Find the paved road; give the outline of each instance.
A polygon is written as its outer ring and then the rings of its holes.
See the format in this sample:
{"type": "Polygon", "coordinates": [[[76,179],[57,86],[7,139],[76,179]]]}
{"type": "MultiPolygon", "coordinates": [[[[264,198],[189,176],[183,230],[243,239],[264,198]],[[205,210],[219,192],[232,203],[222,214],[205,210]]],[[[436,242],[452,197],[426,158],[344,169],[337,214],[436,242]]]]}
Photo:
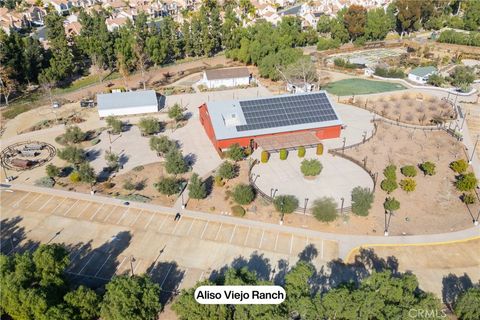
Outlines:
{"type": "MultiPolygon", "coordinates": [[[[273,224],[228,216],[211,214],[203,212],[188,210],[183,210],[181,214],[185,217],[220,223],[233,224],[244,227],[257,228],[279,232],[284,232],[299,236],[327,240],[338,241],[338,258],[345,258],[351,250],[362,245],[381,244],[407,244],[430,243],[452,241],[475,237],[480,235],[480,226],[472,226],[471,228],[449,233],[422,235],[396,236],[382,237],[384,236],[372,236],[350,235],[329,233],[282,225],[273,224]]],[[[106,204],[121,205],[123,201],[98,195],[90,195],[54,189],[47,189],[28,185],[18,184],[13,184],[10,189],[39,193],[46,193],[52,195],[73,199],[83,200],[106,204]]],[[[130,203],[132,209],[146,210],[174,215],[179,209],[144,203],[130,203]]]]}

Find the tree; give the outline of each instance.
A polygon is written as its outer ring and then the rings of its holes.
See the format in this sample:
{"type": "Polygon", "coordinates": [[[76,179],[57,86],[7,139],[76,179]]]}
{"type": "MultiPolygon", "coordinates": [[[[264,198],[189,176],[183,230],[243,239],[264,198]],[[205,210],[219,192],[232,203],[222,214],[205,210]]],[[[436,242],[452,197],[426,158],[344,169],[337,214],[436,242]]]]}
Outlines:
{"type": "Polygon", "coordinates": [[[470,204],[474,204],[475,203],[477,199],[475,194],[471,193],[464,193],[461,198],[463,202],[464,203],[468,205],[470,204]]]}
{"type": "Polygon", "coordinates": [[[475,75],[471,68],[464,66],[457,66],[450,75],[451,80],[451,84],[459,88],[463,91],[468,91],[469,86],[472,84],[475,79],[475,75]]]}
{"type": "Polygon", "coordinates": [[[363,188],[358,186],[353,189],[351,193],[352,207],[352,212],[357,215],[362,216],[367,216],[372,205],[374,199],[374,195],[369,188],[363,188]]]}
{"type": "Polygon", "coordinates": [[[279,212],[283,214],[287,213],[291,213],[297,209],[299,205],[299,201],[298,200],[295,196],[291,195],[280,195],[276,197],[275,198],[273,202],[275,209],[279,212]]]}
{"type": "Polygon", "coordinates": [[[87,134],[82,131],[78,126],[71,126],[66,129],[66,131],[63,136],[64,140],[68,143],[72,143],[76,144],[81,142],[85,140],[87,136],[87,134]]]}
{"type": "Polygon", "coordinates": [[[339,41],[340,43],[344,43],[348,42],[349,38],[349,33],[342,20],[336,19],[334,19],[331,28],[331,35],[332,39],[339,41]]]}
{"type": "Polygon", "coordinates": [[[157,319],[159,313],[161,309],[161,305],[159,301],[160,290],[160,286],[152,281],[148,276],[129,276],[125,275],[114,277],[106,286],[106,290],[105,295],[101,304],[100,315],[102,319],[109,320],[126,320],[157,319]]]}
{"type": "Polygon", "coordinates": [[[245,155],[244,149],[237,143],[236,143],[232,145],[231,145],[228,150],[227,153],[227,157],[231,159],[236,162],[241,160],[244,159],[245,155]]]}
{"type": "Polygon", "coordinates": [[[168,173],[173,174],[180,174],[184,173],[188,171],[188,167],[186,162],[181,151],[177,149],[170,149],[166,155],[165,160],[166,158],[165,168],[168,173]]]}
{"type": "Polygon", "coordinates": [[[318,76],[316,68],[312,61],[310,57],[306,57],[297,60],[297,61],[290,64],[283,68],[284,70],[279,71],[287,82],[306,89],[318,81],[318,76]]]}
{"type": "Polygon", "coordinates": [[[402,189],[408,193],[414,191],[416,188],[416,182],[414,179],[408,178],[400,181],[400,185],[402,189]]]}
{"type": "Polygon", "coordinates": [[[149,141],[150,149],[156,152],[158,156],[167,154],[169,151],[177,148],[176,143],[168,138],[167,136],[152,136],[149,141]]]}
{"type": "Polygon", "coordinates": [[[455,183],[456,188],[460,191],[470,191],[476,188],[478,183],[478,181],[473,172],[469,173],[465,173],[460,176],[455,183]]]}
{"type": "Polygon", "coordinates": [[[441,87],[444,84],[445,80],[441,75],[437,74],[433,74],[429,76],[427,82],[429,84],[437,87],[441,87]]]}
{"type": "Polygon", "coordinates": [[[368,11],[367,13],[365,29],[365,35],[368,40],[384,40],[389,31],[393,30],[395,26],[395,16],[386,11],[382,8],[376,8],[368,11]]]}
{"type": "Polygon", "coordinates": [[[169,118],[175,120],[175,122],[177,122],[183,120],[184,118],[183,110],[182,109],[178,103],[175,103],[170,109],[169,107],[168,114],[169,118]]]}
{"type": "Polygon", "coordinates": [[[118,169],[119,163],[119,155],[112,152],[107,151],[105,154],[105,160],[107,161],[107,165],[111,170],[115,170],[118,169]]]}
{"type": "Polygon", "coordinates": [[[399,23],[401,30],[401,36],[403,36],[404,32],[409,32],[414,29],[418,29],[418,23],[421,17],[421,2],[412,1],[408,0],[396,0],[395,4],[397,11],[397,19],[399,23]]]}
{"type": "Polygon", "coordinates": [[[235,202],[241,205],[247,205],[251,203],[254,199],[255,198],[255,194],[253,189],[252,186],[245,184],[239,184],[234,187],[233,191],[232,196],[235,202]]]}
{"type": "Polygon", "coordinates": [[[234,178],[238,175],[236,166],[230,162],[228,161],[224,161],[220,166],[217,171],[217,176],[218,176],[223,179],[229,180],[234,178]]]}
{"type": "Polygon", "coordinates": [[[333,198],[329,197],[322,197],[322,198],[315,200],[313,204],[312,211],[313,214],[316,219],[323,222],[329,222],[334,221],[337,217],[337,204],[333,198]]]}
{"type": "Polygon", "coordinates": [[[75,146],[68,146],[64,148],[57,151],[59,152],[57,153],[59,158],[68,162],[72,164],[77,165],[84,161],[85,161],[85,154],[84,150],[75,146]]]}
{"type": "Polygon", "coordinates": [[[385,210],[391,213],[394,211],[398,210],[400,207],[400,203],[393,197],[387,197],[383,205],[385,210]]]}
{"type": "Polygon", "coordinates": [[[99,313],[99,309],[100,299],[96,293],[91,289],[85,287],[81,285],[75,291],[69,292],[63,297],[65,301],[73,310],[73,314],[78,315],[80,319],[93,319],[98,317],[99,313]]]}
{"type": "Polygon", "coordinates": [[[111,129],[113,133],[117,134],[121,133],[123,128],[123,124],[121,120],[118,119],[113,116],[109,116],[106,118],[106,122],[107,124],[111,129]]]}
{"type": "Polygon", "coordinates": [[[346,26],[351,38],[354,40],[363,35],[365,31],[365,27],[367,16],[367,11],[365,7],[358,5],[351,5],[347,10],[343,17],[345,25],[346,26]]]}
{"type": "Polygon", "coordinates": [[[435,171],[436,167],[434,163],[427,161],[421,164],[420,163],[420,168],[424,174],[425,175],[433,176],[435,173],[435,171]]]}
{"type": "Polygon", "coordinates": [[[165,195],[170,196],[179,192],[180,192],[181,184],[180,186],[180,181],[175,178],[171,177],[162,177],[159,182],[154,184],[154,186],[158,192],[159,192],[165,195]]]}
{"type": "Polygon", "coordinates": [[[319,160],[314,159],[306,160],[306,159],[301,162],[301,171],[304,176],[315,176],[319,175],[322,170],[323,167],[319,160]]]}
{"type": "Polygon", "coordinates": [[[60,168],[52,164],[48,164],[46,167],[46,172],[47,176],[53,179],[56,177],[58,177],[61,171],[60,168]]]}
{"type": "Polygon", "coordinates": [[[94,170],[90,165],[89,163],[85,162],[81,163],[78,169],[78,173],[81,181],[87,183],[93,184],[96,180],[96,175],[94,170]]]}
{"type": "Polygon", "coordinates": [[[480,304],[480,288],[476,287],[472,287],[465,292],[461,294],[456,303],[454,308],[455,314],[459,319],[464,320],[471,320],[480,319],[480,310],[478,307],[480,304]]]}
{"type": "Polygon", "coordinates": [[[317,27],[317,31],[320,33],[329,33],[331,30],[332,23],[333,19],[330,16],[326,15],[322,15],[318,18],[317,27]]]}
{"type": "Polygon", "coordinates": [[[381,189],[385,191],[389,194],[398,188],[398,185],[396,181],[391,179],[383,179],[381,183],[381,189]]]}
{"type": "Polygon", "coordinates": [[[468,163],[463,159],[459,159],[461,160],[457,160],[450,163],[450,165],[449,165],[452,170],[457,173],[460,174],[464,173],[468,168],[468,163]]]}
{"type": "Polygon", "coordinates": [[[145,117],[141,118],[138,124],[139,127],[142,133],[142,135],[151,135],[160,132],[161,128],[160,123],[157,118],[151,117],[145,117]]]}
{"type": "Polygon", "coordinates": [[[9,96],[17,90],[18,86],[17,81],[12,77],[13,73],[11,70],[1,65],[0,66],[0,98],[2,94],[3,95],[7,106],[9,105],[9,96]]]}
{"type": "Polygon", "coordinates": [[[190,179],[190,182],[188,187],[189,193],[189,197],[193,199],[204,199],[207,195],[205,183],[202,180],[196,173],[193,173],[190,179]]]}
{"type": "Polygon", "coordinates": [[[409,165],[402,167],[400,170],[403,175],[407,177],[415,177],[417,175],[417,171],[415,167],[411,165],[409,165]]]}

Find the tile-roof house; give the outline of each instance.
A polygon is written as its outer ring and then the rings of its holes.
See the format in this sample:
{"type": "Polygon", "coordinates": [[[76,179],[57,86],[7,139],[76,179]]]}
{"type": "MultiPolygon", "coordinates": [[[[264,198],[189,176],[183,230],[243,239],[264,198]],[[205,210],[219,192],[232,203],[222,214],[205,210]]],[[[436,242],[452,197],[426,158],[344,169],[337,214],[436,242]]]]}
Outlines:
{"type": "Polygon", "coordinates": [[[49,4],[61,15],[68,15],[69,13],[69,11],[73,6],[72,2],[69,0],[49,0],[49,4]]]}

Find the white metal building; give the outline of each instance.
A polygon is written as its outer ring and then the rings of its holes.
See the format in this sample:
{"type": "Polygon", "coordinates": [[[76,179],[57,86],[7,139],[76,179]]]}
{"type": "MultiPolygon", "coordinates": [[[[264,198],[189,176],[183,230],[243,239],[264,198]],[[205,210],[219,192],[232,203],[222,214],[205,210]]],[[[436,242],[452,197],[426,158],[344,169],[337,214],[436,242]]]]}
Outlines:
{"type": "Polygon", "coordinates": [[[435,67],[431,66],[426,66],[428,67],[419,67],[412,70],[410,72],[408,75],[408,79],[414,82],[421,84],[426,84],[430,75],[435,74],[437,74],[437,70],[435,67]]]}
{"type": "Polygon", "coordinates": [[[158,112],[159,105],[156,92],[152,90],[148,90],[144,91],[119,92],[106,94],[97,94],[97,104],[99,116],[103,118],[111,115],[115,116],[139,114],[158,112]]]}
{"type": "Polygon", "coordinates": [[[233,87],[240,86],[249,85],[251,80],[251,75],[248,69],[244,67],[237,68],[229,68],[209,70],[204,71],[203,78],[201,82],[205,85],[210,89],[222,87],[233,87]]]}

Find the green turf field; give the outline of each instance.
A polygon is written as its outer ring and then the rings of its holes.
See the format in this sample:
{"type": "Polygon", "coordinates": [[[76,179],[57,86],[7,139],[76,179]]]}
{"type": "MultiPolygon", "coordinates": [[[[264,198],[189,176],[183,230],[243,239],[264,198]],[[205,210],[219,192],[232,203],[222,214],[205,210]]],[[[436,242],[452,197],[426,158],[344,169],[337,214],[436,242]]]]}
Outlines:
{"type": "Polygon", "coordinates": [[[346,79],[338,81],[327,84],[325,88],[329,93],[340,96],[367,94],[368,94],[400,90],[406,89],[406,87],[400,84],[381,81],[376,81],[361,79],[346,79]]]}

